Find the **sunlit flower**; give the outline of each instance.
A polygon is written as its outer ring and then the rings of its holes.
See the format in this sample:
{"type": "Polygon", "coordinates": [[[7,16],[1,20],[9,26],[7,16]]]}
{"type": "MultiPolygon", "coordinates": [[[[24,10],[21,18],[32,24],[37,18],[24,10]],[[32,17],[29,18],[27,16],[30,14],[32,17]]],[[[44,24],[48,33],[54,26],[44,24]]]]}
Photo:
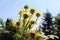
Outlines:
{"type": "Polygon", "coordinates": [[[18,20],[14,21],[13,22],[13,26],[20,26],[20,21],[18,20]]]}
{"type": "Polygon", "coordinates": [[[30,13],[32,14],[35,13],[35,9],[30,9],[30,13]]]}
{"type": "Polygon", "coordinates": [[[29,8],[27,4],[26,6],[25,4],[24,9],[28,9],[29,8]]]}
{"type": "Polygon", "coordinates": [[[28,33],[32,36],[40,37],[42,35],[40,33],[35,30],[27,30],[27,34],[28,33]]]}
{"type": "Polygon", "coordinates": [[[27,29],[27,33],[35,33],[35,30],[31,30],[27,29]]]}
{"type": "Polygon", "coordinates": [[[24,19],[28,18],[28,14],[24,14],[23,17],[24,19]]]}
{"type": "Polygon", "coordinates": [[[20,22],[16,22],[16,25],[19,26],[20,26],[20,22]]]}
{"type": "Polygon", "coordinates": [[[34,20],[30,20],[30,24],[35,24],[37,22],[34,20]]]}
{"type": "Polygon", "coordinates": [[[40,15],[40,13],[36,13],[36,16],[39,17],[40,15]]]}
{"type": "Polygon", "coordinates": [[[36,32],[36,37],[40,37],[42,35],[38,32],[36,32]]]}
{"type": "Polygon", "coordinates": [[[34,37],[36,33],[35,30],[30,30],[29,34],[32,36],[30,37],[34,37]]]}
{"type": "Polygon", "coordinates": [[[20,10],[19,9],[18,14],[22,16],[24,13],[25,15],[25,11],[24,10],[20,10]]]}
{"type": "Polygon", "coordinates": [[[42,15],[42,12],[37,12],[35,15],[38,17],[42,15]]]}

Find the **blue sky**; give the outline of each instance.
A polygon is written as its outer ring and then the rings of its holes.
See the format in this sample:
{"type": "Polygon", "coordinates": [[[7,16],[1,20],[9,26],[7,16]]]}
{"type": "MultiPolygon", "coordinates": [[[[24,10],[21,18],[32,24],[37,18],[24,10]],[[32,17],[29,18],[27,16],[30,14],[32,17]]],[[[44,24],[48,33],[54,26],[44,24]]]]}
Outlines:
{"type": "Polygon", "coordinates": [[[18,16],[17,12],[19,9],[23,9],[24,5],[26,4],[33,8],[35,8],[39,11],[42,11],[44,14],[47,10],[48,9],[50,13],[54,16],[58,14],[60,10],[60,0],[0,0],[0,18],[4,19],[5,21],[7,18],[18,19],[19,18],[19,14],[18,16]]]}

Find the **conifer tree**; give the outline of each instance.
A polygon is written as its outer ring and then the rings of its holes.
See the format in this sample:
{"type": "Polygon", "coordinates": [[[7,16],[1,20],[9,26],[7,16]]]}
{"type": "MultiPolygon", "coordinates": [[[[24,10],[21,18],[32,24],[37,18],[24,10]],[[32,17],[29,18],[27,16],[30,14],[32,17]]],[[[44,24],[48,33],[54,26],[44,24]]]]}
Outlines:
{"type": "Polygon", "coordinates": [[[52,34],[53,32],[53,28],[52,24],[53,26],[53,21],[52,20],[53,18],[51,14],[52,13],[46,12],[43,17],[44,17],[43,20],[44,20],[42,24],[42,30],[44,34],[45,32],[45,35],[52,34]]]}

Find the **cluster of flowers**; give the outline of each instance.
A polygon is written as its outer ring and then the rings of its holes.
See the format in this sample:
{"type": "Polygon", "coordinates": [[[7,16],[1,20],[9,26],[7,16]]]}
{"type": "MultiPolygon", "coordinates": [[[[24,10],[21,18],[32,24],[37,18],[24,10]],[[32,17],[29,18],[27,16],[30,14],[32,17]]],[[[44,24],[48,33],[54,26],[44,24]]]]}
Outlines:
{"type": "Polygon", "coordinates": [[[57,37],[58,38],[57,36],[54,36],[54,35],[48,35],[48,36],[43,35],[41,32],[38,31],[38,30],[31,30],[32,27],[34,26],[35,24],[37,24],[37,20],[38,20],[38,18],[42,15],[42,12],[39,12],[35,10],[34,8],[32,8],[31,9],[28,7],[28,5],[26,5],[24,6],[24,10],[20,10],[18,12],[20,18],[17,20],[12,21],[11,20],[9,21],[8,19],[5,26],[6,26],[6,28],[5,30],[4,33],[6,33],[9,34],[9,37],[10,35],[13,37],[14,40],[46,40],[50,38],[54,38],[54,37],[57,37]],[[32,18],[34,14],[37,17],[36,20],[34,20],[32,18]],[[16,28],[16,30],[14,28],[16,28]],[[9,26],[11,26],[9,27],[9,26]],[[11,34],[13,34],[11,35],[11,34]],[[12,35],[13,35],[13,36],[12,35]],[[53,37],[52,37],[53,36],[53,37]]]}
{"type": "Polygon", "coordinates": [[[32,8],[30,9],[27,4],[26,6],[25,4],[24,9],[25,10],[19,10],[18,13],[20,17],[18,20],[14,21],[13,22],[13,26],[17,27],[17,29],[18,27],[21,32],[21,35],[26,34],[24,35],[29,34],[30,36],[39,37],[41,36],[40,32],[39,32],[36,30],[31,30],[31,29],[34,25],[35,23],[36,25],[37,21],[38,17],[40,17],[42,13],[40,12],[36,12],[36,10],[32,8]],[[37,18],[36,20],[33,20],[31,19],[34,14],[37,18]]]}

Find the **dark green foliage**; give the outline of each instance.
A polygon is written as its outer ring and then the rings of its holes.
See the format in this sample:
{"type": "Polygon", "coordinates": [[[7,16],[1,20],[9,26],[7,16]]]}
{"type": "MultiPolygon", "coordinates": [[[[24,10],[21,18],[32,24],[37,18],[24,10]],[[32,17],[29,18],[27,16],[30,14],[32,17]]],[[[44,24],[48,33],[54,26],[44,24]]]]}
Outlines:
{"type": "Polygon", "coordinates": [[[13,35],[17,32],[17,28],[13,26],[12,22],[14,22],[10,19],[7,19],[5,27],[5,30],[0,31],[0,39],[3,40],[14,40],[13,36],[15,36],[13,35]]]}
{"type": "Polygon", "coordinates": [[[0,20],[0,24],[3,29],[5,29],[5,25],[1,17],[0,20]]]}
{"type": "Polygon", "coordinates": [[[60,26],[60,14],[58,14],[55,18],[55,20],[56,24],[60,26]]]}
{"type": "Polygon", "coordinates": [[[55,18],[55,22],[57,29],[57,31],[60,35],[60,14],[58,14],[55,18]]]}
{"type": "Polygon", "coordinates": [[[6,30],[10,31],[12,33],[16,33],[17,32],[17,28],[13,26],[12,22],[14,22],[10,19],[7,19],[6,24],[6,30]]]}
{"type": "Polygon", "coordinates": [[[43,20],[44,20],[42,24],[43,28],[42,26],[42,31],[46,34],[44,35],[53,34],[53,23],[52,19],[53,19],[52,15],[48,12],[46,12],[43,17],[44,17],[43,20]]]}

